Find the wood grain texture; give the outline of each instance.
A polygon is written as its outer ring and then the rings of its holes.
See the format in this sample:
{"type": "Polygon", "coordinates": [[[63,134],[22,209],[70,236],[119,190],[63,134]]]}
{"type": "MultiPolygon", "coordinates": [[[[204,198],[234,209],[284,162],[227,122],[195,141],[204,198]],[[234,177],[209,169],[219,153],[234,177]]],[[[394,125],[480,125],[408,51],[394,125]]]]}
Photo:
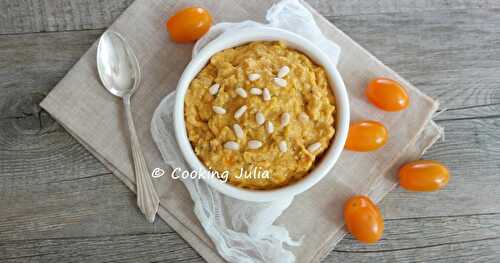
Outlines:
{"type": "MultiPolygon", "coordinates": [[[[39,121],[24,122],[31,117],[2,120],[0,127],[17,127],[16,131],[0,136],[2,138],[24,137],[7,146],[28,158],[28,162],[0,162],[2,186],[0,196],[0,241],[14,241],[15,246],[24,248],[20,252],[0,242],[0,251],[5,250],[9,258],[36,255],[34,259],[44,262],[56,259],[64,259],[73,254],[76,247],[83,246],[82,253],[74,255],[77,260],[99,262],[114,260],[129,262],[137,260],[135,251],[130,252],[128,238],[143,245],[143,250],[152,258],[160,258],[166,261],[172,260],[156,243],[157,239],[167,240],[160,244],[167,246],[174,242],[174,247],[185,252],[184,259],[200,260],[187,244],[179,245],[179,236],[160,220],[153,225],[147,224],[135,206],[135,197],[119,180],[110,174],[89,154],[57,125],[48,134],[29,132],[38,129],[39,121]],[[109,255],[110,251],[94,245],[103,243],[112,248],[120,255],[109,255]],[[32,171],[22,166],[31,163],[44,168],[32,171]],[[39,142],[30,149],[22,141],[39,142]],[[34,154],[33,149],[46,148],[42,153],[34,154]],[[58,141],[53,139],[62,136],[67,139],[58,141]],[[33,247],[33,239],[41,246],[33,247]]],[[[498,177],[498,164],[488,160],[500,158],[500,147],[493,145],[483,149],[488,142],[498,142],[498,129],[500,118],[451,121],[442,121],[441,125],[454,132],[447,136],[453,138],[437,144],[425,157],[439,159],[450,167],[454,177],[449,186],[443,190],[435,193],[408,193],[398,188],[387,196],[381,206],[386,218],[386,233],[383,240],[375,246],[359,245],[349,237],[342,241],[325,262],[337,262],[349,259],[353,262],[361,262],[380,257],[387,262],[400,261],[443,259],[443,254],[452,253],[457,254],[451,259],[466,262],[476,254],[468,255],[467,251],[473,249],[480,255],[490,257],[498,254],[498,230],[500,219],[497,203],[500,199],[500,187],[495,183],[498,177]],[[475,133],[479,130],[486,131],[481,135],[475,133]],[[462,154],[463,158],[456,158],[457,154],[462,154]]],[[[2,140],[0,149],[6,149],[7,140],[2,140]]],[[[150,260],[146,257],[141,262],[150,260]]]]}
{"type": "Polygon", "coordinates": [[[319,0],[305,0],[309,3],[316,9],[320,11],[324,16],[337,15],[335,16],[358,15],[392,13],[402,14],[403,13],[411,13],[432,11],[439,10],[453,10],[485,8],[491,8],[500,7],[500,2],[493,0],[456,0],[452,1],[442,0],[383,0],[373,1],[361,0],[341,1],[319,0]]]}
{"type": "Polygon", "coordinates": [[[362,245],[357,242],[349,235],[340,243],[328,257],[326,261],[339,262],[374,262],[375,258],[379,262],[482,262],[492,262],[500,256],[500,228],[500,214],[477,215],[452,217],[435,217],[414,219],[392,220],[386,220],[386,231],[381,241],[374,245],[362,245]]]}
{"type": "Polygon", "coordinates": [[[0,35],[0,80],[0,118],[22,117],[28,115],[37,114],[40,110],[38,104],[66,73],[69,69],[100,35],[103,30],[88,30],[88,31],[14,35],[0,35]]]}
{"type": "Polygon", "coordinates": [[[500,103],[492,103],[490,104],[476,105],[459,107],[448,109],[444,108],[441,113],[438,113],[435,119],[438,121],[466,120],[472,119],[483,118],[495,118],[500,117],[500,103]],[[447,114],[441,114],[445,112],[447,114]]]}
{"type": "MultiPolygon", "coordinates": [[[[171,262],[175,261],[198,262],[204,261],[161,220],[152,225],[146,223],[135,205],[135,196],[99,162],[37,106],[40,101],[116,17],[125,9],[132,0],[99,1],[95,0],[0,0],[0,140],[0,262],[171,262]],[[67,32],[41,33],[38,32],[71,31],[67,32]]],[[[416,194],[397,189],[389,194],[381,204],[386,219],[386,233],[382,241],[373,246],[360,245],[348,235],[327,258],[324,262],[430,262],[495,262],[500,256],[500,188],[498,184],[500,165],[500,40],[500,2],[491,0],[430,1],[389,0],[373,1],[341,1],[309,0],[311,4],[354,39],[429,95],[439,98],[442,108],[449,109],[436,118],[445,129],[447,139],[438,143],[423,157],[442,161],[451,168],[453,178],[449,186],[436,193],[416,194]]]]}
{"type": "MultiPolygon", "coordinates": [[[[478,262],[493,262],[500,254],[498,248],[500,236],[499,235],[500,217],[499,213],[461,217],[392,220],[386,221],[387,231],[383,239],[375,245],[366,246],[358,244],[350,235],[346,237],[326,259],[325,262],[371,262],[375,259],[384,262],[408,262],[413,261],[417,258],[423,262],[435,261],[440,262],[470,262],[474,260],[478,262]]],[[[171,262],[179,260],[190,262],[203,262],[190,247],[171,233],[160,232],[120,235],[102,235],[90,237],[44,238],[40,239],[18,240],[0,243],[1,247],[5,253],[0,258],[4,262],[25,262],[29,260],[40,262],[60,261],[85,262],[147,262],[160,261],[171,262]]]]}
{"type": "Polygon", "coordinates": [[[3,252],[0,256],[0,262],[116,262],[128,262],[132,263],[143,262],[204,262],[202,258],[187,244],[177,236],[170,233],[166,233],[146,234],[135,234],[112,236],[101,236],[86,238],[72,238],[40,239],[17,241],[0,242],[0,252],[3,252]]]}
{"type": "Polygon", "coordinates": [[[382,202],[382,208],[386,217],[391,219],[398,218],[434,216],[464,215],[500,212],[500,187],[498,183],[500,163],[500,118],[484,118],[437,122],[445,129],[445,140],[437,143],[424,155],[423,159],[430,159],[439,160],[449,167],[452,175],[449,185],[437,192],[427,193],[412,193],[399,188],[389,194],[382,202]]]}
{"type": "Polygon", "coordinates": [[[439,99],[442,108],[456,108],[496,103],[500,103],[500,76],[498,72],[500,65],[500,9],[470,9],[468,10],[440,10],[414,13],[392,14],[357,15],[341,17],[330,17],[332,22],[389,66],[427,94],[439,99]]]}
{"type": "MultiPolygon", "coordinates": [[[[103,29],[109,26],[133,0],[115,0],[111,1],[91,0],[0,0],[0,9],[2,13],[0,17],[0,34],[6,34],[63,31],[95,29],[103,29]]],[[[389,0],[369,1],[365,0],[343,1],[319,0],[304,0],[325,16],[335,16],[358,15],[389,13],[410,13],[440,10],[463,10],[491,8],[500,8],[500,2],[493,0],[421,0],[417,1],[411,0],[389,0]]],[[[242,5],[251,5],[255,0],[242,2],[242,5]]],[[[176,0],[165,0],[174,4],[176,0]]]]}
{"type": "Polygon", "coordinates": [[[498,238],[474,240],[467,242],[463,242],[459,243],[449,242],[433,246],[417,247],[399,250],[379,251],[349,252],[337,251],[335,250],[326,257],[325,262],[355,262],[360,263],[385,262],[389,263],[398,262],[432,262],[447,263],[452,262],[456,263],[481,262],[498,262],[500,242],[498,238]]]}
{"type": "MultiPolygon", "coordinates": [[[[500,212],[500,185],[497,184],[499,163],[494,160],[500,160],[500,135],[498,131],[500,124],[500,118],[478,118],[480,119],[447,121],[438,122],[445,128],[446,140],[438,142],[423,158],[440,160],[451,168],[453,178],[447,188],[435,193],[410,193],[399,189],[394,191],[384,199],[382,207],[387,218],[391,219],[398,218],[428,216],[439,216],[481,213],[500,212]]],[[[53,182],[82,179],[108,173],[105,167],[92,156],[46,114],[42,112],[40,119],[36,116],[0,120],[0,167],[2,171],[0,189],[4,194],[16,190],[21,194],[31,187],[37,187],[53,182]]]]}
{"type": "MultiPolygon", "coordinates": [[[[442,107],[450,109],[500,103],[500,74],[496,74],[500,66],[500,26],[500,11],[496,9],[446,10],[441,10],[399,15],[384,14],[338,17],[330,17],[334,23],[387,64],[428,94],[439,99],[442,107]]],[[[57,83],[67,70],[100,34],[102,30],[81,31],[43,34],[32,34],[0,36],[0,55],[5,58],[0,63],[0,77],[5,81],[0,84],[2,94],[9,93],[16,98],[0,96],[0,101],[9,100],[1,103],[0,107],[11,109],[0,111],[0,116],[19,116],[12,112],[12,104],[31,97],[40,100],[47,91],[57,83]]]]}
{"type": "Polygon", "coordinates": [[[89,0],[0,0],[0,9],[2,13],[0,16],[0,34],[25,33],[42,32],[65,31],[96,29],[103,29],[110,25],[125,9],[134,0],[115,0],[111,1],[89,0]]]}

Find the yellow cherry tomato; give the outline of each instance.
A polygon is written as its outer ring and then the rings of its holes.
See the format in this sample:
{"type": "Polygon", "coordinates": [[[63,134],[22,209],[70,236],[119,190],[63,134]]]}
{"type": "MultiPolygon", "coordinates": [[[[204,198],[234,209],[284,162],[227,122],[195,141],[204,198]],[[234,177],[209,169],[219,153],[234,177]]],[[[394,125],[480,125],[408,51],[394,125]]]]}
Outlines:
{"type": "Polygon", "coordinates": [[[421,160],[408,163],[402,166],[399,171],[399,180],[401,187],[411,191],[420,191],[424,192],[435,191],[440,189],[447,185],[449,181],[450,174],[446,166],[436,161],[428,160],[421,160]]]}
{"type": "Polygon", "coordinates": [[[388,133],[384,125],[378,122],[374,121],[363,121],[351,124],[349,130],[347,140],[345,146],[346,149],[354,151],[364,152],[376,150],[381,147],[386,143],[388,137],[388,133]]]}
{"type": "Polygon", "coordinates": [[[388,111],[399,111],[404,109],[408,107],[409,103],[409,97],[406,92],[404,88],[397,82],[391,79],[387,78],[380,77],[372,80],[368,85],[365,91],[365,93],[369,101],[381,109],[388,111]]]}
{"type": "Polygon", "coordinates": [[[363,243],[373,243],[378,241],[382,237],[384,230],[384,220],[378,207],[373,203],[369,197],[365,196],[354,196],[345,203],[344,210],[344,219],[348,231],[359,241],[363,243]]]}
{"type": "Polygon", "coordinates": [[[208,11],[202,8],[198,7],[188,7],[178,12],[167,20],[166,27],[170,34],[170,36],[175,42],[184,43],[194,42],[206,33],[209,29],[212,23],[212,19],[208,11]]]}

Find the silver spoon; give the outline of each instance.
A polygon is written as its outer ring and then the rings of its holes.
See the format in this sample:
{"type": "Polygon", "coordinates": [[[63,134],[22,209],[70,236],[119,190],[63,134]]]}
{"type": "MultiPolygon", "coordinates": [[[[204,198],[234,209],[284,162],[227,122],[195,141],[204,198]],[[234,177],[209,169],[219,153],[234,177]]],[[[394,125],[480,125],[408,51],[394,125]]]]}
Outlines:
{"type": "Polygon", "coordinates": [[[137,58],[130,47],[122,36],[115,32],[107,31],[102,35],[98,44],[97,55],[97,66],[100,78],[105,88],[114,95],[122,98],[124,103],[126,118],[128,124],[132,155],[133,159],[137,189],[137,203],[140,209],[149,222],[153,222],[159,206],[159,198],[154,187],[138,140],[131,110],[131,97],[138,88],[141,80],[141,73],[139,64],[137,58]]]}

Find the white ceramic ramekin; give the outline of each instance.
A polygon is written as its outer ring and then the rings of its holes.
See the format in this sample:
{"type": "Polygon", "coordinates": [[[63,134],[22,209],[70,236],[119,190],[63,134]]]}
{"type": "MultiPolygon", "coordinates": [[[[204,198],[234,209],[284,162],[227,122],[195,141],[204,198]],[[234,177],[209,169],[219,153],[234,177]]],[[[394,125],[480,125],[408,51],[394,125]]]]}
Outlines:
{"type": "Polygon", "coordinates": [[[225,49],[242,45],[246,43],[257,41],[284,41],[289,47],[301,51],[316,63],[325,69],[332,89],[336,99],[336,116],[335,120],[336,132],[331,144],[321,160],[307,176],[295,183],[278,189],[268,190],[252,190],[239,188],[215,178],[205,178],[206,182],[212,187],[224,194],[241,200],[261,202],[277,200],[278,199],[289,198],[305,191],[321,180],[333,167],[344,147],[347,135],[349,123],[349,103],[345,85],[339,73],[328,56],[310,41],[294,33],[274,28],[267,27],[263,28],[247,29],[215,40],[206,45],[191,61],[187,66],[178,82],[174,113],[174,124],[177,142],[185,159],[192,168],[198,171],[208,172],[206,168],[196,155],[187,136],[184,117],[184,99],[190,83],[203,68],[214,54],[225,49]]]}

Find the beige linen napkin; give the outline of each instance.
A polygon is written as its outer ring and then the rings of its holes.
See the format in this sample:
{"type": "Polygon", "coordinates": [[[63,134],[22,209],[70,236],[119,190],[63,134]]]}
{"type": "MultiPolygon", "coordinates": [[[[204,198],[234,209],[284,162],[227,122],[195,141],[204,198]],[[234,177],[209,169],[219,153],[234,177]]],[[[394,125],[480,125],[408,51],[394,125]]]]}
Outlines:
{"type": "MultiPolygon", "coordinates": [[[[293,238],[305,235],[303,245],[293,249],[298,262],[316,262],[325,256],[343,236],[342,207],[344,201],[354,193],[368,194],[378,201],[396,185],[395,171],[403,162],[418,158],[440,135],[440,129],[430,120],[437,107],[437,103],[422,93],[375,58],[316,12],[311,9],[319,26],[325,35],[339,45],[342,50],[338,68],[344,79],[350,95],[352,120],[371,119],[378,120],[385,124],[390,133],[390,140],[383,149],[370,153],[355,153],[346,151],[342,154],[333,171],[333,176],[328,176],[307,192],[295,198],[293,203],[278,220],[279,224],[286,225],[293,238]],[[407,89],[411,98],[411,106],[403,112],[389,113],[378,110],[365,100],[363,90],[368,80],[377,76],[386,76],[400,81],[407,89]]],[[[132,106],[138,134],[146,159],[151,170],[156,167],[164,167],[162,159],[152,140],[149,128],[153,112],[163,97],[175,89],[179,77],[191,57],[192,45],[172,44],[164,27],[165,20],[181,7],[196,4],[209,9],[216,21],[236,22],[247,19],[261,21],[272,0],[243,1],[224,0],[216,1],[200,0],[195,3],[186,1],[136,0],[117,20],[110,28],[122,34],[130,43],[141,63],[144,75],[142,84],[133,99],[132,106]]],[[[40,104],[45,109],[131,189],[135,192],[133,169],[121,102],[106,91],[99,81],[96,66],[96,45],[93,45],[40,104]]],[[[202,229],[192,211],[192,202],[182,183],[166,176],[155,180],[155,186],[161,198],[159,215],[200,253],[208,262],[223,262],[202,229]]]]}

